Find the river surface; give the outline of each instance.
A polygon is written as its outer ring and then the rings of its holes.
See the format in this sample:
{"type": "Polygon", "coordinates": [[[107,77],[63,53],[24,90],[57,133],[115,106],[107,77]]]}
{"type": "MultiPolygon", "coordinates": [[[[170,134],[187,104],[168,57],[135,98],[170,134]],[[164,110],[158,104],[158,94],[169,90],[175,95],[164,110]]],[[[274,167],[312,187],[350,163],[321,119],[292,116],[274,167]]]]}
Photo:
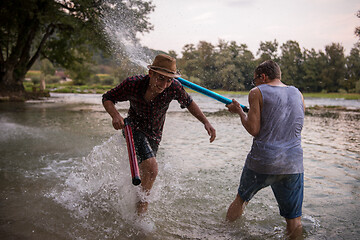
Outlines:
{"type": "MultiPolygon", "coordinates": [[[[159,173],[150,196],[148,214],[140,220],[135,213],[135,203],[140,194],[139,187],[132,186],[126,146],[121,132],[112,129],[110,116],[105,112],[101,104],[101,95],[54,94],[48,99],[23,103],[0,103],[0,239],[53,239],[150,239],[284,239],[286,223],[279,213],[275,199],[270,188],[262,190],[250,201],[242,218],[231,225],[224,221],[227,209],[236,195],[241,171],[253,139],[243,128],[238,117],[227,112],[223,104],[199,94],[192,93],[193,98],[203,110],[217,131],[217,139],[211,144],[202,125],[175,101],[170,105],[164,129],[163,139],[158,152],[159,173]]],[[[304,152],[305,186],[302,224],[303,222],[305,239],[360,239],[360,119],[358,111],[342,111],[329,114],[316,114],[306,115],[302,138],[304,152]]],[[[353,110],[360,109],[360,101],[336,99],[305,99],[306,106],[319,105],[343,106],[353,110]]],[[[118,110],[125,116],[129,103],[117,104],[118,110]]],[[[236,97],[240,103],[247,105],[247,96],[226,96],[230,98],[236,97]]]]}

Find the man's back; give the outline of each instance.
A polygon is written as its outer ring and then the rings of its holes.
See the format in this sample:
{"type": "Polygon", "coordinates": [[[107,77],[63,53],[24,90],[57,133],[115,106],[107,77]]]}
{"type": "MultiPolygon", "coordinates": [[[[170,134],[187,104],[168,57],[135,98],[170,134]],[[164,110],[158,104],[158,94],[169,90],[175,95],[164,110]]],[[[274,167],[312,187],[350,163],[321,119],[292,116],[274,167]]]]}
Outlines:
{"type": "Polygon", "coordinates": [[[303,172],[303,161],[301,143],[301,131],[303,126],[304,116],[304,108],[301,94],[297,88],[290,86],[281,87],[279,86],[272,86],[267,84],[263,84],[258,86],[262,96],[261,125],[260,132],[254,139],[252,148],[247,158],[246,165],[251,169],[259,173],[274,174],[291,174],[303,172]]]}
{"type": "Polygon", "coordinates": [[[255,139],[261,141],[274,144],[297,140],[301,137],[301,133],[304,117],[304,110],[301,95],[298,89],[292,86],[281,87],[277,86],[273,86],[266,84],[258,86],[258,87],[261,92],[263,101],[261,116],[261,128],[259,133],[255,139]]]}

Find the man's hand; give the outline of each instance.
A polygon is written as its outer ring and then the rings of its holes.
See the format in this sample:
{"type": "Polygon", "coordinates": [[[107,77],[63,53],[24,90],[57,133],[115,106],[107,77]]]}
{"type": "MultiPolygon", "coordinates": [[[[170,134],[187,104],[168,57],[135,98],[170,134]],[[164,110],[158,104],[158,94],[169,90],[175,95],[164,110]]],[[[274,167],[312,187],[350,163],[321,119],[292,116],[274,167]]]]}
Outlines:
{"type": "Polygon", "coordinates": [[[112,124],[113,126],[116,130],[123,129],[125,126],[124,122],[124,118],[120,116],[122,115],[119,114],[118,115],[112,118],[112,124]]]}
{"type": "Polygon", "coordinates": [[[240,117],[242,123],[245,128],[248,132],[250,134],[255,137],[259,134],[261,125],[261,116],[262,96],[260,90],[256,87],[251,90],[250,90],[248,98],[250,108],[247,114],[245,113],[238,102],[234,99],[233,99],[231,104],[226,105],[229,111],[233,113],[237,113],[240,117]]]}
{"type": "Polygon", "coordinates": [[[105,109],[109,114],[112,118],[112,124],[114,128],[115,129],[117,130],[125,128],[124,119],[116,109],[114,104],[113,102],[109,100],[105,100],[103,103],[103,105],[105,109]]]}
{"type": "Polygon", "coordinates": [[[195,102],[193,100],[190,105],[187,108],[191,114],[204,124],[204,126],[210,137],[210,142],[212,142],[215,140],[216,136],[216,132],[215,130],[209,122],[206,117],[195,102]]]}
{"type": "Polygon", "coordinates": [[[216,131],[212,126],[210,123],[205,123],[207,124],[204,124],[206,131],[207,129],[208,134],[210,137],[210,143],[214,141],[216,137],[216,131]]]}
{"type": "Polygon", "coordinates": [[[232,103],[225,106],[228,108],[229,112],[234,113],[240,114],[238,113],[243,112],[243,110],[238,102],[234,99],[232,99],[232,103]]]}

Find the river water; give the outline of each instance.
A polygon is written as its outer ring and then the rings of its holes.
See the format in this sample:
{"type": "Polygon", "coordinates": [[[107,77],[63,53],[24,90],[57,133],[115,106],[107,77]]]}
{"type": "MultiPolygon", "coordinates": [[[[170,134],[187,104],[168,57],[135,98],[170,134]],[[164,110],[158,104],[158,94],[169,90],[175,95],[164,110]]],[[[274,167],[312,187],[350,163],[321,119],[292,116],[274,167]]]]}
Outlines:
{"type": "MultiPolygon", "coordinates": [[[[193,98],[203,110],[217,131],[217,139],[211,145],[203,126],[185,110],[180,109],[177,102],[172,102],[167,115],[163,139],[158,152],[159,174],[148,200],[150,204],[148,214],[140,220],[135,213],[135,203],[140,193],[138,187],[132,186],[126,147],[122,134],[112,128],[110,118],[101,105],[101,95],[54,94],[48,99],[23,103],[0,103],[0,239],[7,239],[196,239],[283,239],[286,225],[284,220],[279,214],[275,199],[270,188],[260,191],[248,205],[242,218],[230,225],[224,221],[227,209],[236,194],[241,171],[253,139],[241,126],[239,118],[228,113],[222,103],[192,92],[193,98]]],[[[360,239],[360,134],[359,113],[348,111],[334,112],[317,112],[306,116],[302,137],[304,151],[305,187],[302,221],[305,239],[360,239]]],[[[360,101],[335,99],[305,99],[306,106],[325,105],[344,106],[350,109],[360,109],[360,101]]],[[[126,114],[127,103],[117,104],[120,113],[126,114]]],[[[247,105],[247,96],[236,96],[238,101],[247,105]]]]}

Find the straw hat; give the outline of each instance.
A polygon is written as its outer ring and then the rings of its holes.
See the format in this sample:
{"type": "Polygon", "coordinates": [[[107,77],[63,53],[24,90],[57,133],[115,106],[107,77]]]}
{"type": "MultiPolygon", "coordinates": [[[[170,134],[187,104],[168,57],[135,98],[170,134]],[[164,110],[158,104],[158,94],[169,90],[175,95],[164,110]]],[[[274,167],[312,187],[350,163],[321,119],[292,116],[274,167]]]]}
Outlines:
{"type": "Polygon", "coordinates": [[[160,54],[156,56],[152,64],[147,66],[148,68],[149,69],[153,71],[168,77],[175,78],[180,77],[180,75],[176,70],[176,59],[172,57],[165,54],[160,54]]]}

